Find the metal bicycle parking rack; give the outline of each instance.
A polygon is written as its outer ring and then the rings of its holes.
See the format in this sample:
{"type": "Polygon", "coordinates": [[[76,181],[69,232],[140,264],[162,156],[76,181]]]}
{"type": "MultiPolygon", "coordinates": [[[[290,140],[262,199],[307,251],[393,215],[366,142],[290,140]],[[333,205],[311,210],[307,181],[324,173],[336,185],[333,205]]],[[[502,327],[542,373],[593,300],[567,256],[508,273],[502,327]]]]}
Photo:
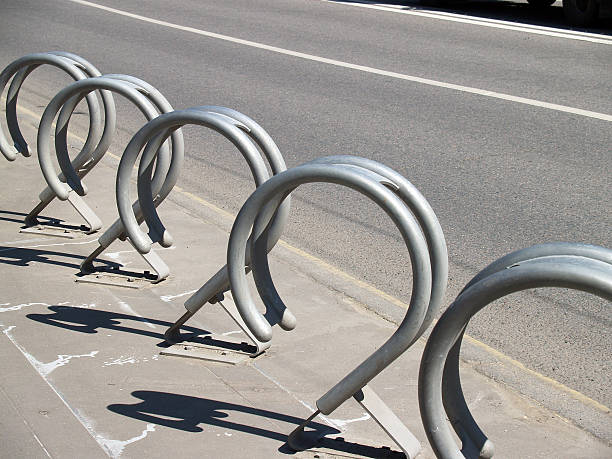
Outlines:
{"type": "MultiPolygon", "coordinates": [[[[100,71],[89,62],[81,57],[72,53],[62,52],[47,52],[27,55],[14,61],[5,68],[0,75],[0,95],[10,80],[6,103],[6,119],[13,146],[11,146],[2,129],[0,129],[0,150],[8,161],[14,161],[19,153],[26,157],[31,156],[31,151],[20,130],[17,115],[17,103],[20,90],[28,75],[41,65],[48,65],[61,69],[76,81],[101,75],[100,71]]],[[[40,224],[38,219],[41,212],[58,196],[48,187],[39,194],[40,202],[28,214],[25,219],[25,226],[20,232],[41,234],[66,238],[73,238],[80,234],[90,234],[102,228],[102,223],[95,213],[78,195],[72,194],[67,200],[84,220],[86,224],[62,224],[59,219],[50,218],[50,224],[40,224]]],[[[98,91],[103,105],[104,120],[101,115],[99,101],[95,93],[89,93],[86,98],[89,115],[89,129],[85,143],[73,162],[72,166],[82,178],[104,156],[107,146],[101,136],[102,122],[113,132],[115,125],[115,108],[112,96],[108,91],[98,91]]],[[[56,149],[68,155],[67,129],[61,129],[58,122],[55,133],[56,149]]],[[[62,173],[57,180],[64,181],[66,177],[62,173]]],[[[59,117],[65,119],[67,113],[63,112],[59,117]]]]}
{"type": "Polygon", "coordinates": [[[388,340],[363,362],[315,402],[318,409],[288,436],[288,445],[297,451],[314,447],[323,435],[317,431],[306,432],[306,427],[320,413],[329,415],[352,396],[362,406],[409,458],[415,457],[420,451],[420,442],[367,384],[410,347],[428,327],[440,307],[446,287],[448,270],[447,251],[443,234],[435,214],[421,193],[400,174],[377,162],[354,156],[334,156],[315,160],[288,170],[271,178],[257,189],[245,203],[237,216],[230,235],[227,264],[231,289],[238,311],[255,337],[262,342],[269,342],[273,336],[270,323],[257,309],[248,288],[244,267],[248,261],[246,253],[250,251],[251,267],[258,292],[267,309],[282,311],[286,308],[272,281],[267,258],[270,234],[269,223],[275,210],[290,193],[302,184],[318,182],[333,183],[349,187],[367,196],[386,212],[399,230],[408,249],[413,272],[412,294],[410,304],[405,316],[398,328],[388,340]],[[262,217],[267,226],[254,227],[262,217]],[[252,242],[248,243],[252,230],[252,242]]]}
{"type": "Polygon", "coordinates": [[[459,358],[464,332],[471,318],[479,311],[495,301],[510,294],[529,289],[545,287],[558,287],[584,291],[612,302],[612,250],[592,245],[564,243],[550,243],[538,245],[511,253],[488,266],[470,281],[438,321],[428,340],[422,357],[418,383],[419,403],[422,421],[429,441],[437,457],[445,459],[480,458],[492,458],[494,451],[493,444],[479,427],[468,408],[462,389],[459,371],[459,358]],[[461,442],[461,450],[457,445],[449,426],[449,422],[461,442]]]}
{"type": "MultiPolygon", "coordinates": [[[[147,120],[125,147],[117,171],[115,194],[119,217],[98,239],[98,247],[83,261],[78,281],[137,288],[164,280],[170,273],[169,267],[153,249],[156,244],[168,248],[174,240],[156,210],[177,184],[184,159],[184,143],[181,127],[192,125],[211,129],[230,141],[244,158],[254,179],[255,189],[238,212],[229,236],[226,264],[184,302],[186,311],[164,334],[170,345],[160,353],[235,364],[260,355],[270,347],[275,324],[290,332],[298,321],[280,296],[271,276],[268,255],[281,238],[290,212],[290,194],[303,184],[326,183],[351,188],[381,207],[399,231],[406,246],[412,270],[411,301],[398,328],[383,344],[316,401],[316,410],[287,436],[287,445],[294,450],[306,450],[320,445],[326,431],[314,429],[311,423],[318,414],[329,415],[353,397],[410,459],[418,455],[422,444],[370,387],[370,382],[412,346],[432,323],[443,303],[448,277],[448,254],[443,232],[435,213],[423,195],[400,173],[376,161],[355,156],[341,155],[325,157],[288,169],[275,142],[257,122],[235,110],[217,106],[201,106],[176,111],[156,88],[133,76],[115,74],[103,75],[86,60],[69,52],[33,53],[11,63],[0,74],[0,95],[10,82],[6,103],[7,124],[14,147],[0,128],[0,151],[9,162],[32,154],[17,121],[18,94],[29,74],[42,64],[57,67],[75,80],[52,97],[40,120],[37,139],[37,155],[47,187],[39,196],[40,202],[28,215],[24,231],[66,237],[92,233],[102,228],[102,223],[82,197],[89,191],[82,180],[99,163],[111,144],[117,123],[113,93],[121,95],[137,107],[147,120]],[[218,303],[253,343],[234,342],[226,337],[208,334],[203,337],[181,334],[181,327],[206,305],[218,303]],[[127,240],[153,271],[134,279],[133,274],[98,267],[93,263],[117,240],[127,240]],[[69,202],[86,221],[82,229],[66,228],[66,224],[37,225],[39,215],[55,198],[69,202]],[[76,108],[84,99],[88,106],[89,130],[83,147],[72,161],[68,151],[68,126],[76,108]],[[266,313],[257,308],[246,279],[250,271],[266,313]],[[136,200],[131,199],[132,177],[137,161],[136,200]],[[52,159],[51,136],[60,172],[52,159]]],[[[467,326],[475,314],[498,299],[514,293],[535,288],[556,287],[584,291],[612,302],[612,250],[592,245],[567,243],[546,243],[510,253],[487,266],[468,283],[438,321],[426,342],[418,375],[418,403],[425,432],[436,456],[443,459],[493,458],[494,447],[472,415],[463,393],[459,370],[460,349],[467,326]]]]}
{"type": "MultiPolygon", "coordinates": [[[[157,213],[157,207],[167,196],[177,181],[180,164],[171,162],[169,175],[172,177],[157,194],[152,183],[152,167],[159,146],[171,132],[185,125],[199,125],[213,130],[221,134],[235,146],[247,162],[256,186],[263,184],[270,177],[263,158],[268,162],[273,175],[286,170],[285,163],[277,146],[267,132],[248,116],[229,108],[213,106],[201,106],[162,115],[145,125],[133,138],[123,153],[117,176],[116,196],[120,219],[127,235],[134,246],[141,254],[149,253],[156,242],[167,248],[172,244],[172,238],[157,213]],[[129,184],[130,174],[140,153],[144,149],[139,165],[137,185],[139,208],[131,204],[129,184]],[[150,231],[146,235],[139,227],[144,220],[150,231]]],[[[254,344],[243,349],[217,347],[212,343],[227,344],[227,338],[207,335],[207,342],[191,342],[189,346],[178,344],[167,349],[162,353],[235,363],[239,362],[244,356],[257,356],[270,346],[258,340],[244,323],[231,299],[225,299],[224,294],[230,289],[227,270],[224,266],[188,300],[188,311],[179,321],[181,325],[172,328],[165,338],[171,343],[186,342],[179,332],[180,326],[206,303],[218,303],[254,344]]],[[[290,201],[286,200],[276,211],[271,224],[269,251],[279,239],[289,213],[290,201]]],[[[287,309],[280,313],[271,310],[273,323],[280,323],[283,328],[290,331],[295,325],[295,318],[287,309]]],[[[117,237],[118,231],[113,232],[114,225],[100,239],[104,239],[104,246],[117,237]]]]}
{"type": "MultiPolygon", "coordinates": [[[[109,74],[76,82],[62,89],[51,101],[43,113],[38,132],[38,155],[43,174],[50,188],[60,200],[68,200],[74,194],[83,195],[88,191],[82,181],[84,173],[79,174],[70,159],[66,150],[56,149],[57,160],[66,181],[61,181],[54,167],[51,157],[49,138],[53,121],[59,112],[57,128],[61,131],[66,129],[71,115],[79,101],[94,91],[104,90],[120,94],[134,104],[149,121],[155,118],[161,113],[172,112],[173,108],[162,94],[152,86],[144,81],[129,75],[109,74]]],[[[90,282],[131,287],[136,288],[142,284],[135,281],[156,282],[168,276],[169,268],[155,252],[140,254],[155,274],[145,270],[144,274],[112,272],[97,269],[92,262],[108,245],[104,245],[110,231],[118,232],[117,237],[125,239],[124,232],[120,222],[116,223],[98,239],[103,250],[97,250],[80,265],[82,274],[77,280],[81,282],[90,282]]],[[[181,163],[184,153],[183,137],[180,130],[176,130],[170,134],[170,145],[165,141],[158,145],[159,154],[156,156],[153,191],[158,191],[165,182],[171,181],[170,166],[173,159],[181,163]]],[[[114,130],[111,125],[105,124],[101,142],[105,152],[110,144],[114,130]]],[[[85,173],[92,169],[92,165],[85,173]]]]}

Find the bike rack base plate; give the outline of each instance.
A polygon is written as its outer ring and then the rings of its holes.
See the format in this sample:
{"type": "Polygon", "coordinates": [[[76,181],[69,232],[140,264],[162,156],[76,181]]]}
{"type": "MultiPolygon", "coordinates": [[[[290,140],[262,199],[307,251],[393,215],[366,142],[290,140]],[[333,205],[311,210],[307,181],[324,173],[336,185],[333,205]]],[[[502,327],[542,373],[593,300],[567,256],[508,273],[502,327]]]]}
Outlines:
{"type": "Polygon", "coordinates": [[[175,344],[160,352],[161,355],[183,357],[234,365],[239,364],[251,359],[250,355],[243,352],[220,348],[216,346],[189,342],[175,344]]]}
{"type": "Polygon", "coordinates": [[[320,443],[326,446],[320,446],[301,452],[302,457],[306,452],[314,458],[327,459],[345,458],[358,459],[362,459],[365,457],[375,457],[378,459],[407,459],[404,453],[392,450],[386,447],[379,447],[365,446],[360,444],[348,442],[342,437],[330,437],[326,436],[320,443]]]}
{"type": "Polygon", "coordinates": [[[89,235],[91,232],[88,228],[84,229],[77,224],[64,224],[60,226],[43,224],[37,224],[39,225],[29,226],[20,229],[19,233],[25,233],[41,235],[71,239],[75,239],[89,235]]]}
{"type": "Polygon", "coordinates": [[[123,274],[116,274],[104,272],[97,272],[89,274],[80,273],[75,282],[80,283],[89,283],[135,289],[141,289],[149,287],[155,284],[156,282],[147,278],[145,274],[138,273],[134,276],[127,276],[123,274]]]}

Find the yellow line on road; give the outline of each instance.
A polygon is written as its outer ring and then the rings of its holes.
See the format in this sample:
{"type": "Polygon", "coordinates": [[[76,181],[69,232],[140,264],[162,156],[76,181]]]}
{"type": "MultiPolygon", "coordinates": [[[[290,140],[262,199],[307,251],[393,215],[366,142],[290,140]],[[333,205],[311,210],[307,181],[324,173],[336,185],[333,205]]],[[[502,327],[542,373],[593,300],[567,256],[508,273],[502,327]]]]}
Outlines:
{"type": "MultiPolygon", "coordinates": [[[[502,361],[527,373],[565,393],[584,404],[604,413],[609,414],[612,410],[601,403],[555,380],[529,368],[520,362],[505,354],[470,336],[465,334],[465,340],[478,347],[502,361]]],[[[280,239],[278,243],[284,248],[305,259],[317,265],[321,268],[401,308],[408,309],[409,305],[397,298],[351,275],[315,256],[280,239]]],[[[235,215],[194,194],[175,185],[174,190],[188,198],[205,206],[221,216],[231,221],[235,220],[235,215]]],[[[28,109],[18,105],[18,109],[25,114],[39,120],[39,115],[28,109]]],[[[85,144],[85,139],[71,132],[67,132],[69,136],[85,144]]],[[[107,153],[115,159],[120,161],[120,157],[111,153],[107,153]]]]}

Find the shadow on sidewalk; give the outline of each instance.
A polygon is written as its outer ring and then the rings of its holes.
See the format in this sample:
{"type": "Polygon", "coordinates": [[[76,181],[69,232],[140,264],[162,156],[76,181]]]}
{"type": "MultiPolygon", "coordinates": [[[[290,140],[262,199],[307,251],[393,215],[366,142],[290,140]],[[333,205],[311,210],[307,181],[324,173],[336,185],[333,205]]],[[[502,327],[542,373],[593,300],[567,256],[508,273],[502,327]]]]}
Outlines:
{"type": "MultiPolygon", "coordinates": [[[[26,314],[27,318],[47,325],[51,325],[73,331],[89,334],[95,334],[101,329],[118,331],[152,337],[164,341],[164,334],[156,331],[132,327],[125,325],[125,321],[137,322],[145,325],[148,324],[158,325],[164,328],[170,327],[172,323],[155,319],[95,309],[83,308],[70,306],[56,305],[47,308],[53,312],[46,314],[26,314]]],[[[184,328],[195,335],[208,334],[209,332],[193,327],[185,326],[184,328]]]]}
{"type": "MultiPolygon", "coordinates": [[[[0,221],[14,222],[23,225],[22,228],[26,227],[25,226],[25,218],[28,214],[20,212],[8,211],[4,210],[0,210],[0,221]],[[7,216],[23,217],[21,218],[12,218],[7,216]]],[[[59,224],[63,221],[56,218],[41,216],[37,216],[37,220],[42,224],[49,225],[55,225],[59,224]]]]}
{"type": "MultiPolygon", "coordinates": [[[[282,433],[255,426],[257,420],[253,419],[253,426],[231,421],[231,412],[237,412],[295,425],[287,427],[288,432],[302,423],[304,419],[272,411],[209,399],[162,392],[141,390],[132,392],[132,396],[143,401],[133,404],[114,404],[107,406],[108,411],[150,423],[188,432],[201,432],[205,430],[198,424],[207,424],[276,440],[283,443],[277,451],[286,454],[296,453],[287,445],[288,433],[282,433]]],[[[399,453],[384,447],[378,448],[345,441],[340,438],[326,438],[325,435],[335,435],[341,433],[337,429],[312,421],[308,426],[316,430],[320,438],[316,447],[372,458],[396,458],[405,457],[404,453],[399,453]]]]}
{"type": "MultiPolygon", "coordinates": [[[[23,247],[12,247],[0,246],[0,263],[8,264],[18,266],[29,266],[30,263],[41,263],[73,268],[80,272],[80,261],[85,260],[85,256],[62,252],[23,247]],[[75,264],[68,261],[61,261],[61,258],[72,260],[79,260],[75,264]]],[[[104,269],[117,271],[122,265],[117,263],[103,260],[95,260],[104,265],[104,269]]]]}
{"type": "MultiPolygon", "coordinates": [[[[155,338],[160,340],[158,347],[166,348],[173,345],[165,340],[164,332],[156,332],[150,329],[130,327],[125,323],[134,322],[147,326],[158,325],[165,330],[173,324],[166,321],[138,316],[96,309],[59,305],[48,306],[51,313],[47,314],[32,313],[26,315],[27,318],[43,324],[50,325],[81,333],[92,334],[98,333],[98,329],[112,330],[155,338]]],[[[182,338],[190,343],[198,343],[236,351],[248,351],[249,343],[238,343],[209,338],[210,332],[206,330],[184,325],[181,329],[189,333],[180,334],[182,338]]]]}

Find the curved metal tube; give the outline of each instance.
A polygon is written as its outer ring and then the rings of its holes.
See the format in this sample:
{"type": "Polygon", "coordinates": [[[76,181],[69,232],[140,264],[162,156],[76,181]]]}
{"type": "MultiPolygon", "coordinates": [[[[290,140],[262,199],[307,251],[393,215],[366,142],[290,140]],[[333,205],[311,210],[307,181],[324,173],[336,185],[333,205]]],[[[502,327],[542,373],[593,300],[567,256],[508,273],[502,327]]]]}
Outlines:
{"type": "Polygon", "coordinates": [[[426,199],[416,187],[400,173],[385,165],[373,160],[361,157],[349,155],[335,155],[316,159],[307,164],[342,164],[358,166],[369,170],[387,179],[389,183],[382,181],[381,183],[389,188],[401,198],[403,202],[407,205],[418,222],[426,239],[431,263],[432,279],[432,285],[430,303],[424,320],[415,340],[427,329],[440,309],[446,290],[448,278],[448,254],[444,234],[436,215],[426,199]]]}
{"type": "Polygon", "coordinates": [[[539,244],[512,252],[500,258],[489,265],[479,272],[463,289],[460,294],[476,283],[488,276],[502,270],[510,267],[515,264],[534,258],[556,256],[578,256],[596,259],[612,264],[612,251],[595,245],[565,242],[553,242],[547,243],[539,244]]]}
{"type": "Polygon", "coordinates": [[[493,457],[493,444],[480,429],[471,414],[463,396],[459,374],[459,354],[464,331],[471,317],[490,303],[509,294],[533,288],[548,287],[563,287],[589,292],[612,301],[612,251],[601,247],[582,244],[554,243],[539,245],[518,251],[501,258],[484,269],[472,280],[438,321],[429,338],[422,358],[419,376],[419,403],[426,434],[438,458],[493,457]],[[457,446],[446,420],[447,416],[462,443],[462,450],[457,446]]]}
{"type": "MultiPolygon", "coordinates": [[[[195,124],[210,128],[224,136],[233,143],[244,156],[258,186],[269,177],[265,165],[257,149],[244,133],[224,116],[194,109],[186,109],[161,115],[141,128],[134,136],[123,153],[117,174],[116,193],[118,210],[126,231],[135,247],[142,253],[148,253],[153,243],[165,240],[166,231],[158,216],[155,207],[165,196],[159,195],[155,204],[151,191],[151,166],[157,154],[156,147],[169,132],[188,124],[195,124]],[[150,232],[148,236],[141,230],[131,204],[129,185],[130,176],[139,154],[145,145],[150,148],[145,148],[139,167],[138,187],[139,201],[150,232]]],[[[172,187],[176,181],[180,164],[175,163],[176,172],[173,176],[172,187]]],[[[171,186],[165,190],[165,195],[171,190],[171,186]]]]}
{"type": "MultiPolygon", "coordinates": [[[[133,76],[117,74],[108,74],[101,78],[126,82],[128,87],[133,87],[154,105],[159,113],[164,113],[172,111],[172,107],[165,97],[155,88],[146,82],[133,76]]],[[[78,174],[73,165],[76,161],[71,163],[66,150],[56,149],[59,164],[71,187],[78,193],[84,188],[80,179],[85,173],[78,174]]],[[[156,171],[154,179],[154,189],[159,190],[165,180],[170,166],[169,145],[164,143],[161,154],[156,164],[156,171]]],[[[98,148],[84,167],[89,171],[99,162],[108,149],[114,132],[114,123],[112,127],[107,124],[104,131],[98,148]]],[[[57,126],[67,126],[74,109],[80,100],[87,92],[80,92],[64,104],[58,118],[57,126]]],[[[181,132],[177,131],[172,134],[172,148],[173,156],[177,156],[177,152],[183,155],[184,144],[181,132]]]]}
{"type": "MultiPolygon", "coordinates": [[[[260,149],[267,160],[270,166],[273,175],[277,175],[287,169],[284,159],[276,144],[268,133],[257,123],[249,117],[242,113],[235,110],[224,107],[214,106],[203,106],[202,109],[227,116],[239,122],[243,127],[237,125],[247,133],[260,149]]],[[[268,253],[279,240],[288,219],[290,210],[290,197],[288,196],[277,208],[272,221],[268,230],[268,245],[266,249],[268,253]]],[[[261,258],[250,258],[251,265],[258,266],[261,258]]],[[[284,321],[280,322],[283,328],[290,325],[284,321]]],[[[264,269],[257,269],[257,272],[262,272],[264,269]]],[[[290,329],[296,327],[294,322],[290,329]]],[[[228,280],[226,288],[230,285],[228,280]]]]}
{"type": "MultiPolygon", "coordinates": [[[[0,129],[0,150],[5,157],[11,161],[15,160],[18,152],[25,156],[30,156],[31,152],[18,126],[16,111],[18,94],[24,81],[29,74],[40,65],[48,64],[57,67],[65,72],[76,81],[92,76],[96,76],[100,73],[94,66],[84,59],[72,53],[54,52],[36,53],[25,56],[12,62],[0,74],[0,95],[8,83],[12,79],[7,96],[6,109],[7,123],[14,145],[10,145],[2,129],[0,129]]],[[[89,152],[99,133],[101,126],[101,120],[99,104],[97,99],[93,93],[87,99],[90,122],[90,127],[83,151],[89,152]]],[[[106,110],[114,110],[114,103],[107,96],[101,95],[106,110]]]]}
{"type": "Polygon", "coordinates": [[[228,248],[228,270],[233,297],[241,316],[254,335],[261,341],[268,342],[272,336],[272,329],[261,313],[257,310],[249,291],[244,270],[246,260],[247,240],[253,228],[254,245],[265,244],[265,233],[254,229],[254,221],[262,212],[270,214],[270,207],[274,206],[301,184],[317,182],[334,183],[350,187],[370,198],[388,214],[400,232],[408,249],[414,274],[410,305],[402,322],[393,335],[374,353],[317,401],[317,407],[323,414],[329,414],[358,391],[408,348],[420,331],[429,307],[432,290],[432,276],[427,244],[420,227],[403,201],[383,183],[388,183],[388,179],[370,170],[347,164],[319,164],[315,162],[290,169],[271,178],[254,192],[244,204],[235,221],[230,236],[228,248]]]}
{"type": "MultiPolygon", "coordinates": [[[[64,115],[58,119],[57,127],[60,131],[66,128],[71,112],[81,98],[95,90],[103,89],[121,94],[137,106],[149,121],[158,115],[155,105],[147,96],[143,95],[144,90],[134,83],[113,77],[106,77],[102,76],[76,82],[63,89],[54,97],[45,110],[40,122],[37,143],[39,160],[45,179],[55,194],[62,200],[66,200],[71,189],[81,194],[85,191],[80,179],[85,173],[77,174],[76,170],[92,158],[79,154],[71,163],[67,153],[57,150],[58,161],[66,178],[66,184],[61,182],[52,164],[48,139],[50,134],[53,121],[59,111],[67,104],[68,108],[64,111],[64,115]]],[[[170,163],[168,148],[163,148],[160,154],[160,164],[166,166],[170,163]]],[[[162,181],[166,172],[163,167],[157,167],[156,173],[162,181]]],[[[103,135],[110,144],[110,131],[106,130],[103,135]]],[[[173,148],[181,147],[182,137],[177,145],[173,144],[173,148]]],[[[91,162],[89,167],[85,172],[91,170],[91,162]]]]}
{"type": "MultiPolygon", "coordinates": [[[[93,167],[106,151],[104,144],[104,136],[100,137],[101,125],[98,101],[94,94],[88,94],[86,100],[88,104],[90,117],[90,124],[86,140],[82,149],[84,157],[89,154],[92,158],[79,167],[78,174],[83,173],[82,169],[93,167]],[[93,145],[97,139],[98,144],[94,149],[93,145]]],[[[38,66],[26,67],[16,75],[11,82],[7,98],[7,123],[12,137],[16,143],[27,147],[26,141],[23,137],[18,124],[16,108],[18,94],[25,77],[38,66]]],[[[89,77],[95,77],[101,75],[100,71],[85,59],[72,53],[54,51],[47,54],[63,57],[71,61],[89,77]]],[[[111,93],[107,91],[99,91],[103,105],[105,130],[111,127],[110,132],[114,131],[116,116],[114,101],[111,93]]],[[[55,143],[57,151],[65,152],[68,157],[67,134],[67,129],[61,130],[56,127],[55,143]]],[[[60,119],[65,116],[63,108],[60,119]]],[[[44,195],[50,194],[45,189],[44,195]]],[[[64,180],[63,174],[59,179],[64,180]]]]}
{"type": "MultiPolygon", "coordinates": [[[[260,147],[263,154],[269,161],[273,172],[283,170],[285,165],[279,150],[266,132],[250,118],[233,110],[220,107],[196,107],[162,115],[147,124],[135,135],[126,148],[119,166],[116,188],[117,203],[121,221],[134,246],[142,253],[149,253],[153,243],[158,242],[163,246],[170,246],[173,240],[158,216],[156,208],[170,192],[176,181],[180,164],[173,159],[168,175],[173,177],[159,193],[152,193],[151,184],[151,168],[157,153],[158,145],[174,130],[188,124],[200,125],[214,130],[225,137],[236,146],[246,160],[257,186],[266,181],[269,175],[262,157],[255,144],[260,147]],[[144,152],[139,164],[138,181],[138,194],[142,218],[138,217],[130,203],[129,178],[138,156],[144,146],[144,152]],[[138,226],[143,219],[147,223],[149,234],[145,234],[138,226]]],[[[214,296],[228,289],[229,283],[226,268],[224,267],[187,301],[192,309],[189,314],[193,313],[214,296]],[[212,288],[214,292],[207,292],[212,288]]],[[[289,211],[288,202],[276,214],[271,225],[271,248],[279,239],[289,211]]],[[[281,315],[280,325],[287,330],[295,327],[295,317],[288,311],[284,311],[281,315]]],[[[261,224],[256,221],[256,228],[261,224]]]]}
{"type": "MultiPolygon", "coordinates": [[[[171,245],[171,239],[157,213],[156,207],[170,192],[176,181],[168,184],[169,188],[160,190],[155,199],[150,186],[150,175],[146,171],[155,155],[155,148],[151,146],[151,139],[153,131],[161,131],[161,127],[155,127],[148,136],[147,145],[139,166],[138,194],[145,220],[149,228],[151,242],[157,242],[166,247],[171,245]]],[[[211,106],[202,106],[188,109],[200,113],[214,113],[220,115],[231,124],[247,133],[259,148],[270,164],[272,173],[276,174],[286,169],[286,165],[278,148],[266,131],[253,120],[247,116],[235,110],[223,107],[211,106]]],[[[288,199],[278,210],[275,216],[275,220],[272,225],[271,245],[270,250],[280,237],[288,216],[290,205],[288,199]]],[[[252,173],[254,174],[250,151],[245,150],[241,152],[248,162],[252,173]]],[[[139,230],[130,228],[135,237],[144,241],[142,234],[137,235],[139,230]]],[[[191,122],[186,118],[181,122],[185,124],[202,124],[196,121],[191,122]]],[[[169,124],[167,129],[175,129],[179,124],[169,124]]],[[[216,130],[227,137],[224,133],[211,126],[207,126],[216,130]]],[[[256,185],[260,183],[256,178],[256,185]]]]}

